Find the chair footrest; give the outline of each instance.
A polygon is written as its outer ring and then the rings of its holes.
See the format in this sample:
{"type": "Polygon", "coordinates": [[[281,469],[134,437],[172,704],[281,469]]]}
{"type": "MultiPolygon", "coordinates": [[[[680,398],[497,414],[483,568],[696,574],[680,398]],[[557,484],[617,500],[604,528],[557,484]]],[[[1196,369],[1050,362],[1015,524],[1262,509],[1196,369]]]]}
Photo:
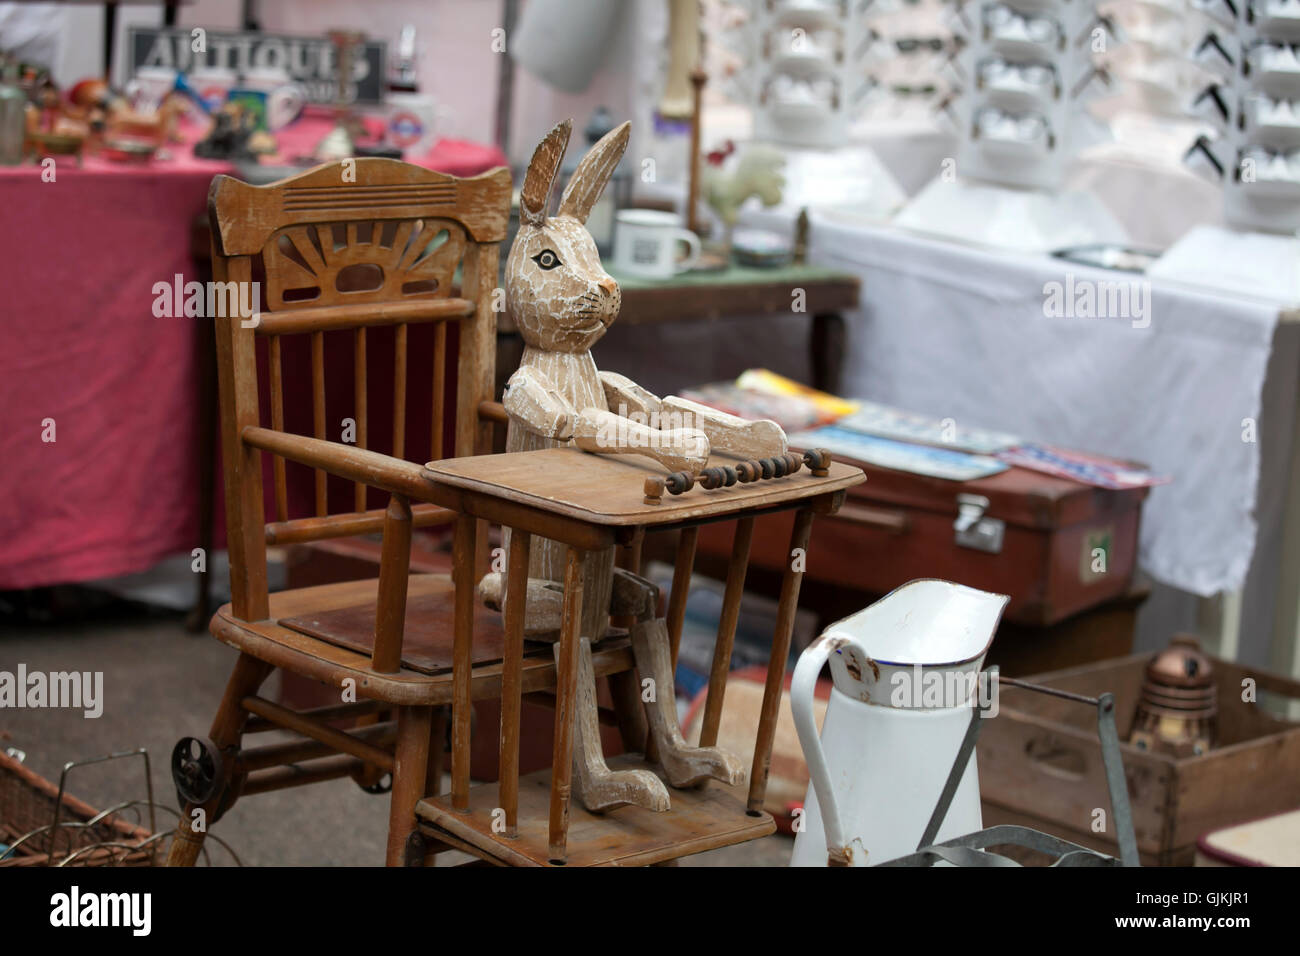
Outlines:
{"type": "MultiPolygon", "coordinates": [[[[776,831],[774,819],[767,813],[748,814],[741,790],[711,782],[702,788],[670,789],[671,809],[659,813],[628,805],[604,814],[589,813],[575,798],[570,809],[566,866],[643,866],[764,837],[776,831]]],[[[519,784],[519,834],[513,839],[493,830],[500,825],[498,783],[483,784],[470,788],[468,812],[453,810],[449,794],[418,802],[415,812],[423,834],[503,865],[551,866],[548,850],[548,824],[551,772],[547,769],[521,777],[519,784]]],[[[661,772],[636,754],[609,759],[610,770],[643,769],[661,772]]]]}

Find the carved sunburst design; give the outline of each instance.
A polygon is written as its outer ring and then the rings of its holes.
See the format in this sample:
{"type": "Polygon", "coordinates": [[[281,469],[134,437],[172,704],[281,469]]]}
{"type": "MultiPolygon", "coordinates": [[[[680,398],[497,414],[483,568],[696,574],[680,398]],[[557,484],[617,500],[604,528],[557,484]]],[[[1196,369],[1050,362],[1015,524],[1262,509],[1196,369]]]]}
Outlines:
{"type": "Polygon", "coordinates": [[[289,226],[274,235],[264,251],[268,303],[272,311],[328,305],[399,301],[407,298],[447,297],[455,270],[463,255],[466,242],[464,229],[452,220],[418,219],[289,226]]]}

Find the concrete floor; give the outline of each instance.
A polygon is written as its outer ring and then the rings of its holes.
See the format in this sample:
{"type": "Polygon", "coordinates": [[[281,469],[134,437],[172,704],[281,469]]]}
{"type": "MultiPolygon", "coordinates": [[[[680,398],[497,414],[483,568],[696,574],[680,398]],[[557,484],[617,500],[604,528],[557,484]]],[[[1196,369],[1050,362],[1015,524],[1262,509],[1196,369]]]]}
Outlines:
{"type": "MultiPolygon", "coordinates": [[[[24,750],[28,767],[57,783],[63,763],[141,747],[149,750],[155,801],[170,808],[178,805],[167,762],[178,736],[206,734],[236,653],[208,636],[187,634],[180,615],[146,611],[138,606],[109,605],[95,612],[40,624],[0,617],[0,671],[13,672],[21,661],[30,671],[103,671],[103,716],[87,720],[80,711],[15,709],[0,710],[0,747],[24,750]]],[[[229,843],[245,865],[380,865],[383,861],[388,808],[387,797],[368,795],[347,779],[292,790],[256,795],[236,804],[211,831],[229,843]]],[[[97,808],[146,796],[143,764],[137,757],[71,770],[67,789],[97,808]]],[[[783,866],[788,861],[793,841],[780,835],[684,859],[683,866],[783,866]]],[[[209,840],[212,864],[225,865],[233,861],[209,840]]],[[[159,813],[158,828],[172,827],[174,815],[159,813]]],[[[438,858],[441,865],[455,862],[451,853],[438,858]]],[[[277,688],[269,682],[266,691],[273,696],[277,688]]]]}

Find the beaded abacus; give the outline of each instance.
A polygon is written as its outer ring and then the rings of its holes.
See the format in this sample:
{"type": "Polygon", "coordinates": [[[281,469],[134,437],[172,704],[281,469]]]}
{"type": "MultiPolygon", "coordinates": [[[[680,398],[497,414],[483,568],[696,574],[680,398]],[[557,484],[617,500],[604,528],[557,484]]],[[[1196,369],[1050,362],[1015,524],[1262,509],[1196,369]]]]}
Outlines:
{"type": "Polygon", "coordinates": [[[688,491],[697,483],[706,490],[794,475],[806,464],[814,477],[826,477],[831,459],[829,453],[823,449],[812,449],[801,454],[793,452],[774,457],[741,461],[734,465],[707,467],[696,477],[685,471],[678,471],[665,476],[651,476],[644,481],[645,504],[659,504],[665,491],[673,495],[679,495],[688,491]]]}

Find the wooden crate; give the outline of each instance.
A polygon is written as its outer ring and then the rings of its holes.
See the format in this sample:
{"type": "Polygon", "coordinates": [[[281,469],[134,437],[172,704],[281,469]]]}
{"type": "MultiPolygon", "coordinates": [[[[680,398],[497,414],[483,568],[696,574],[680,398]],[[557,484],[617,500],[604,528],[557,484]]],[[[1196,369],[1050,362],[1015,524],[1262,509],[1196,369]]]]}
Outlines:
{"type": "MultiPolygon", "coordinates": [[[[1197,838],[1208,831],[1300,806],[1300,724],[1269,714],[1265,703],[1300,698],[1300,682],[1213,658],[1218,680],[1219,724],[1217,746],[1206,755],[1176,759],[1121,744],[1138,845],[1144,865],[1192,865],[1197,838]],[[1256,703],[1243,702],[1243,679],[1255,681],[1256,703]]],[[[1022,824],[1116,855],[1117,847],[1096,725],[1096,710],[1086,705],[1004,687],[998,716],[982,728],[977,751],[985,827],[1005,823],[1022,824]],[[1092,830],[1097,808],[1105,809],[1106,832],[1092,830]]],[[[1109,691],[1115,694],[1120,741],[1128,737],[1149,653],[1028,677],[1029,681],[1092,696],[1109,691]]]]}

